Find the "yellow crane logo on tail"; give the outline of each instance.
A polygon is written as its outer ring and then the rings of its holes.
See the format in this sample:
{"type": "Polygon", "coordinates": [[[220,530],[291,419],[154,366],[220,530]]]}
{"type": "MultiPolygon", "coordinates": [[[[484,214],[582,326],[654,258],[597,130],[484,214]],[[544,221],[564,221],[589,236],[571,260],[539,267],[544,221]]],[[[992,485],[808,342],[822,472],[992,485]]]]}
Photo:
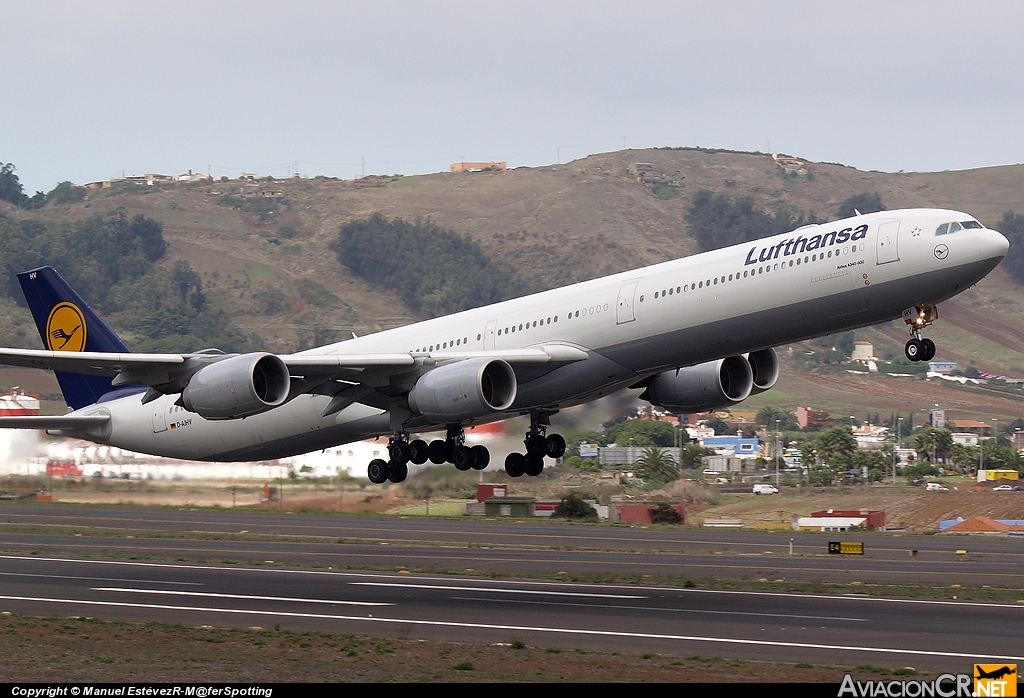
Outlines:
{"type": "Polygon", "coordinates": [[[68,302],[61,302],[54,306],[49,315],[46,327],[46,334],[47,348],[54,351],[64,351],[79,352],[84,351],[86,343],[86,323],[83,313],[75,304],[68,302]]]}

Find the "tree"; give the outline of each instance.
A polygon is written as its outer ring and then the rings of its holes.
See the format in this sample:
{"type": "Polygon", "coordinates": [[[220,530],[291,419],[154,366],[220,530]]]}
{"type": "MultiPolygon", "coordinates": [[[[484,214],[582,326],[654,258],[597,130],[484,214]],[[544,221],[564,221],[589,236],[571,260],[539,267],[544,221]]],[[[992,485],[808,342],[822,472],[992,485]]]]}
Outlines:
{"type": "Polygon", "coordinates": [[[795,214],[790,210],[780,208],[770,215],[760,209],[752,196],[735,199],[724,194],[716,194],[708,190],[697,191],[687,217],[687,221],[702,250],[711,250],[790,231],[806,223],[818,223],[817,219],[812,215],[805,221],[803,212],[795,214]]]}
{"type": "Polygon", "coordinates": [[[554,511],[553,516],[557,518],[564,518],[582,520],[597,520],[598,517],[597,512],[589,503],[585,501],[582,495],[574,492],[562,499],[556,507],[554,511]]]}
{"type": "Polygon", "coordinates": [[[493,264],[479,245],[469,237],[438,226],[428,220],[410,223],[400,218],[390,219],[375,213],[370,218],[351,221],[340,228],[337,239],[331,245],[340,263],[375,285],[395,291],[411,309],[431,317],[452,313],[501,301],[518,293],[524,287],[513,268],[493,264]]]}
{"type": "Polygon", "coordinates": [[[833,428],[819,435],[816,442],[815,450],[818,457],[834,470],[848,470],[851,465],[853,456],[857,449],[857,445],[850,427],[844,426],[833,428]]]}
{"type": "Polygon", "coordinates": [[[1012,277],[1019,283],[1024,284],[1024,215],[1015,215],[1011,210],[1004,213],[998,229],[1010,242],[1010,248],[1002,263],[1012,277]]]}
{"type": "Polygon", "coordinates": [[[682,523],[682,517],[678,510],[667,503],[662,502],[657,504],[650,512],[651,523],[659,523],[678,524],[682,523]]]}
{"type": "Polygon", "coordinates": [[[838,207],[837,214],[839,218],[847,218],[855,216],[857,210],[862,214],[872,213],[886,210],[879,192],[867,192],[854,195],[843,201],[838,207]]]}
{"type": "Polygon", "coordinates": [[[619,423],[608,429],[606,433],[608,439],[620,446],[634,445],[641,446],[656,446],[667,447],[675,445],[676,429],[672,424],[658,420],[644,419],[630,419],[619,423]]]}
{"type": "Polygon", "coordinates": [[[769,431],[775,431],[778,423],[778,428],[785,431],[797,431],[799,427],[794,416],[790,412],[770,406],[765,406],[758,411],[756,418],[757,424],[762,425],[769,431]]]}
{"type": "Polygon", "coordinates": [[[656,446],[644,448],[644,453],[637,462],[637,474],[647,482],[664,484],[679,478],[679,470],[677,464],[665,450],[656,446]]]}
{"type": "Polygon", "coordinates": [[[21,206],[27,198],[22,185],[18,177],[15,173],[15,166],[11,163],[0,163],[0,199],[16,205],[21,206]]]}
{"type": "Polygon", "coordinates": [[[929,426],[920,428],[914,437],[914,447],[916,452],[933,464],[940,462],[947,462],[953,445],[952,432],[947,429],[939,430],[929,426]]]}
{"type": "Polygon", "coordinates": [[[882,451],[864,451],[858,450],[853,455],[851,462],[851,467],[867,473],[866,481],[871,482],[883,480],[892,460],[886,458],[882,451]]]}
{"type": "Polygon", "coordinates": [[[705,423],[705,426],[713,429],[716,435],[730,434],[734,433],[731,427],[726,422],[718,418],[716,418],[705,423]]]}
{"type": "Polygon", "coordinates": [[[680,468],[691,469],[701,467],[703,457],[715,454],[713,449],[706,448],[694,443],[687,443],[680,448],[679,461],[680,468]]]}

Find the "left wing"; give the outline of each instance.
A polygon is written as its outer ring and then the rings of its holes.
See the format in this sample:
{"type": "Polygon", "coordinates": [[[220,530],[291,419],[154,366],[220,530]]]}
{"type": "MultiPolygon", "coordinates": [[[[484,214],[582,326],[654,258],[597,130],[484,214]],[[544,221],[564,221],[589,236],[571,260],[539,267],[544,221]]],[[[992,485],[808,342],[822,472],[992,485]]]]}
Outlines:
{"type": "MultiPolygon", "coordinates": [[[[478,358],[501,359],[513,365],[575,362],[587,359],[586,351],[568,345],[550,344],[511,350],[416,353],[347,354],[325,353],[304,353],[279,356],[295,380],[289,398],[307,392],[319,392],[326,383],[337,380],[347,381],[347,385],[333,387],[323,394],[336,395],[341,388],[358,387],[360,391],[346,391],[347,396],[356,401],[362,400],[391,376],[442,363],[478,358]]],[[[193,375],[206,366],[232,356],[227,354],[204,352],[189,354],[149,354],[7,349],[0,349],[0,364],[110,377],[114,387],[126,385],[144,385],[150,388],[143,402],[148,402],[162,394],[173,394],[181,391],[193,375]]]]}

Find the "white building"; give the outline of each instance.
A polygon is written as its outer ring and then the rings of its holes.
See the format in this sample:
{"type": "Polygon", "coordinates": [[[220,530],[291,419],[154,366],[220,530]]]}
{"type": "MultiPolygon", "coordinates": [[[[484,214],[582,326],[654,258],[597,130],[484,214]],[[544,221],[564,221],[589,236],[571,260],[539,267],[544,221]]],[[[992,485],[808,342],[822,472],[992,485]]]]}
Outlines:
{"type": "Polygon", "coordinates": [[[795,530],[804,530],[828,532],[842,532],[849,531],[851,528],[865,525],[866,521],[866,517],[801,517],[797,519],[795,530]]]}
{"type": "Polygon", "coordinates": [[[862,341],[855,341],[853,352],[850,360],[864,362],[874,361],[875,357],[873,351],[873,346],[870,342],[862,341]]]}

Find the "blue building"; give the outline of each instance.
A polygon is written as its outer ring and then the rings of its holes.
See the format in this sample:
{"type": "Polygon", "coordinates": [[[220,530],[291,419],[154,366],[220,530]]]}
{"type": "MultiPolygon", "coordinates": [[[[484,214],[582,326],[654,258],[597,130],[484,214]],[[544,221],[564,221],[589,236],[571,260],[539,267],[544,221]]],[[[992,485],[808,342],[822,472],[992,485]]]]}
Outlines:
{"type": "Polygon", "coordinates": [[[704,447],[718,450],[727,448],[731,449],[736,456],[748,456],[752,457],[757,455],[759,451],[759,440],[756,438],[746,438],[736,435],[724,435],[720,436],[706,437],[701,441],[704,447]]]}

